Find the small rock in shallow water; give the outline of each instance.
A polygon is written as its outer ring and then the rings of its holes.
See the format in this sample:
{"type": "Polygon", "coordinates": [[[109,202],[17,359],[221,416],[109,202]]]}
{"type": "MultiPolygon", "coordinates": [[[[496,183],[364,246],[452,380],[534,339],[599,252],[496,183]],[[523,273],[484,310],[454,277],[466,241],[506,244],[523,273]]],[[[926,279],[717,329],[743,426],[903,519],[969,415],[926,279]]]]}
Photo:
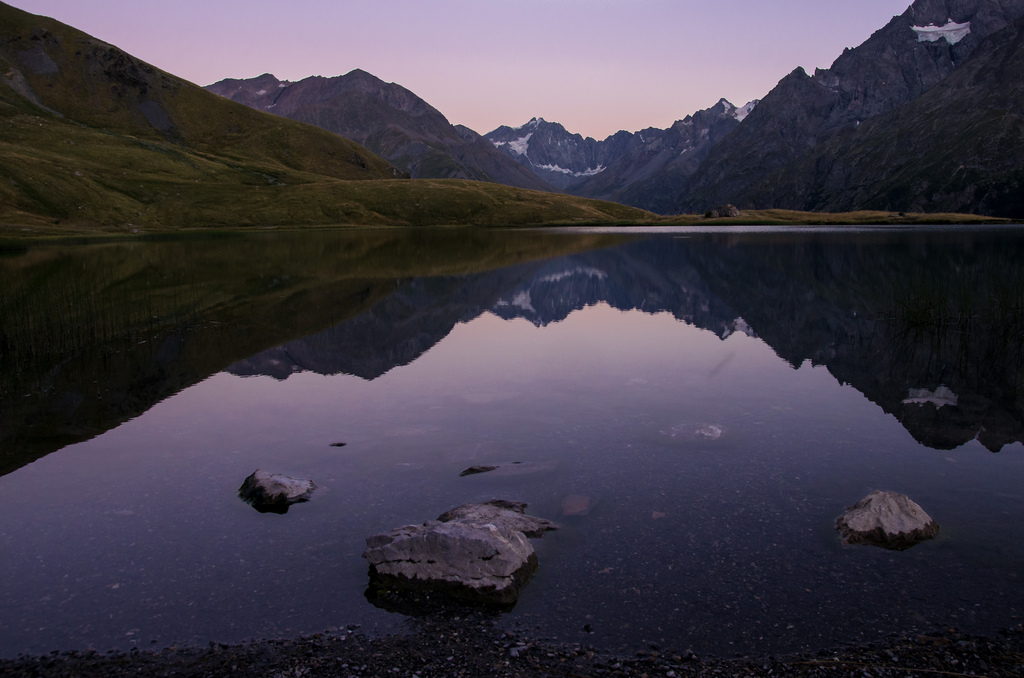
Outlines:
{"type": "Polygon", "coordinates": [[[312,480],[298,479],[279,474],[273,474],[258,468],[255,472],[246,478],[238,491],[238,497],[261,513],[271,512],[281,514],[286,513],[290,505],[307,501],[317,486],[312,480]]]}
{"type": "Polygon", "coordinates": [[[836,526],[845,544],[863,543],[894,550],[904,550],[935,536],[939,530],[937,523],[917,504],[905,495],[894,492],[876,490],[856,504],[848,508],[836,521],[836,526]]]}

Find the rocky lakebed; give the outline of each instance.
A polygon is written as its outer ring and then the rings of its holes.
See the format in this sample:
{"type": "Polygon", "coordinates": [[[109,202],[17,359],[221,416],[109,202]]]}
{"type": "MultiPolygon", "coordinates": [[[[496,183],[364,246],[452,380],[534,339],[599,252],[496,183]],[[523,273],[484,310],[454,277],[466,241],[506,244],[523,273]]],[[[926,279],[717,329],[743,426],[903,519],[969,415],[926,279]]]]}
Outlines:
{"type": "MultiPolygon", "coordinates": [[[[207,647],[171,647],[160,650],[119,652],[69,651],[0,661],[0,675],[39,678],[53,676],[217,676],[226,675],[287,677],[440,676],[666,676],[1020,676],[1024,670],[1024,625],[990,637],[972,636],[947,627],[926,634],[892,635],[882,642],[777,656],[700,656],[685,645],[685,638],[668,646],[652,643],[629,654],[591,644],[536,637],[526,623],[500,624],[501,612],[510,608],[539,565],[530,541],[559,528],[549,520],[526,515],[527,504],[504,499],[458,506],[420,525],[406,525],[368,538],[364,556],[370,564],[368,597],[376,606],[409,615],[406,632],[384,636],[365,633],[358,625],[330,629],[303,638],[256,640],[240,644],[209,643],[207,647]]],[[[843,542],[903,551],[938,534],[939,526],[909,496],[877,490],[846,510],[835,523],[843,542]]],[[[306,502],[316,488],[315,482],[257,470],[244,481],[238,497],[258,510],[284,513],[291,504],[306,502]]]]}

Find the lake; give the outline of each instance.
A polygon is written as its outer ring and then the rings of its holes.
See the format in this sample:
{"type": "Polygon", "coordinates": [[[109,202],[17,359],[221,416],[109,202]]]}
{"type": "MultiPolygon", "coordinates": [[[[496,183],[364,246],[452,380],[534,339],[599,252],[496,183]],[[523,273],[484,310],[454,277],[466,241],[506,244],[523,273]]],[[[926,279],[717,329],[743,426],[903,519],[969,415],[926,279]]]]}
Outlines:
{"type": "Polygon", "coordinates": [[[304,232],[24,247],[0,254],[0,657],[65,649],[149,648],[301,635],[358,624],[368,633],[402,633],[411,620],[367,600],[366,536],[430,519],[459,504],[501,498],[521,501],[561,528],[534,542],[541,567],[499,624],[548,638],[630,651],[650,645],[720,655],[786,652],[952,627],[983,634],[1020,623],[1024,599],[1024,229],[680,230],[653,233],[447,230],[304,232]],[[942,526],[937,537],[903,552],[841,544],[833,524],[840,513],[876,488],[904,492],[942,526]],[[316,481],[314,497],[281,515],[256,511],[236,496],[242,481],[257,468],[316,481]],[[468,466],[506,464],[496,472],[459,476],[468,466]]]}

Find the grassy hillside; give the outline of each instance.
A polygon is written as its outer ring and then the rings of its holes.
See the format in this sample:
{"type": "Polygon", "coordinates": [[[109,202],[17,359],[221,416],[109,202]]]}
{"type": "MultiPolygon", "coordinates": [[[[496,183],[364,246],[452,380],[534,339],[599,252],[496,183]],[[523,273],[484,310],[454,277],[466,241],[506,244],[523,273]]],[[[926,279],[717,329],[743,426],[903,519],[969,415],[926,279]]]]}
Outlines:
{"type": "MultiPolygon", "coordinates": [[[[26,113],[25,100],[38,104],[53,117],[113,135],[148,141],[166,142],[192,154],[217,156],[219,160],[261,164],[265,167],[320,174],[343,179],[382,178],[394,175],[388,164],[356,144],[309,126],[292,124],[273,116],[259,115],[245,107],[233,105],[199,87],[144,63],[119,49],[54,20],[29,14],[0,2],[0,67],[7,85],[1,99],[26,113]]],[[[50,130],[56,137],[65,134],[65,129],[58,126],[50,130]]]]}
{"type": "Polygon", "coordinates": [[[9,234],[124,232],[208,227],[330,224],[427,225],[480,223],[485,225],[646,219],[649,214],[611,204],[464,182],[411,183],[398,170],[354,142],[318,128],[249,109],[153,67],[112,46],[51,19],[35,16],[0,3],[0,192],[0,231],[9,234]]]}

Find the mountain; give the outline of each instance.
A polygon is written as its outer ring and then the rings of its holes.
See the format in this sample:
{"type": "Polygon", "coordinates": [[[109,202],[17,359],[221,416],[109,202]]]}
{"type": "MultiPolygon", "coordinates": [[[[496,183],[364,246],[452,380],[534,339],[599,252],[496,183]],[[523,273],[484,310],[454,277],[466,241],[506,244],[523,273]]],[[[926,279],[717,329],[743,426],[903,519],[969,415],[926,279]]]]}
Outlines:
{"type": "Polygon", "coordinates": [[[378,179],[395,177],[391,167],[361,147],[305,126],[289,125],[222,102],[191,83],[164,72],[114,47],[49,18],[34,16],[0,2],[0,61],[4,74],[0,90],[4,117],[9,119],[20,113],[49,113],[47,121],[60,120],[134,139],[173,144],[180,151],[265,163],[286,170],[316,173],[343,179],[378,179]]]}
{"type": "Polygon", "coordinates": [[[295,82],[281,81],[269,73],[250,79],[226,79],[205,87],[210,91],[253,108],[317,126],[357,142],[385,158],[415,178],[454,178],[487,181],[536,190],[555,190],[529,171],[498,152],[479,135],[462,126],[455,127],[437,110],[410,91],[394,83],[387,83],[364,71],[356,69],[345,75],[329,78],[314,76],[295,82]]]}
{"type": "Polygon", "coordinates": [[[649,128],[632,135],[623,153],[603,171],[568,189],[575,195],[611,200],[659,213],[673,213],[679,185],[683,183],[693,174],[715,145],[727,137],[758,104],[757,99],[738,109],[725,99],[721,99],[715,106],[705,109],[676,122],[668,129],[649,128]]]}
{"type": "MultiPolygon", "coordinates": [[[[816,70],[812,77],[798,67],[778,84],[736,130],[712,149],[707,159],[679,192],[674,211],[698,210],[728,201],[745,208],[782,204],[831,205],[829,191],[846,189],[827,179],[842,176],[843,156],[833,165],[829,160],[845,146],[827,146],[828,141],[845,134],[849,144],[860,125],[915,101],[966,64],[986,38],[1013,25],[1024,13],[1023,0],[918,0],[857,48],[847,50],[826,70],[816,70]],[[786,197],[793,191],[807,196],[801,201],[786,197]],[[793,163],[805,168],[800,173],[793,163]]],[[[880,191],[887,184],[894,184],[888,203],[909,210],[911,205],[944,204],[957,211],[989,209],[968,184],[950,190],[961,195],[961,199],[930,201],[934,183],[904,164],[902,177],[892,172],[890,162],[899,156],[883,152],[881,139],[892,134],[892,126],[889,132],[880,132],[875,143],[885,162],[870,167],[861,161],[861,177],[871,170],[880,191]]],[[[994,112],[976,113],[977,97],[1004,98],[1005,79],[987,78],[954,95],[954,88],[968,86],[963,80],[950,81],[944,98],[957,97],[979,125],[994,112]]],[[[951,137],[932,137],[932,109],[921,103],[899,117],[906,130],[914,132],[916,149],[948,143],[951,137]]],[[[984,145],[962,157],[965,166],[1006,164],[1001,150],[994,159],[984,145]]],[[[859,210],[877,198],[865,195],[858,199],[855,186],[840,203],[859,210]]],[[[939,124],[935,131],[949,132],[953,122],[939,124]]],[[[948,153],[944,166],[954,162],[955,152],[948,153]]],[[[987,57],[993,65],[1005,57],[998,55],[987,57]]],[[[990,131],[976,129],[980,142],[990,131]]]]}
{"type": "Polygon", "coordinates": [[[526,167],[552,185],[564,190],[577,183],[583,178],[602,172],[609,164],[623,152],[630,133],[620,132],[600,142],[592,138],[568,132],[561,124],[548,122],[542,118],[533,118],[524,125],[517,127],[502,126],[485,135],[485,139],[510,158],[526,167]]]}
{"type": "Polygon", "coordinates": [[[485,136],[498,148],[569,194],[614,201],[663,214],[699,213],[727,202],[746,210],[778,208],[805,211],[964,212],[1018,218],[1024,215],[1019,161],[1024,145],[1021,115],[1021,74],[1017,23],[1024,15],[1024,0],[918,0],[857,48],[845,50],[828,69],[809,75],[800,67],[788,75],[762,100],[737,109],[726,100],[675,123],[667,130],[651,128],[632,134],[622,131],[602,141],[571,134],[560,125],[535,118],[519,128],[501,127],[485,136]]]}
{"type": "Polygon", "coordinates": [[[28,14],[0,2],[0,147],[4,161],[0,167],[0,220],[28,225],[69,221],[93,223],[149,223],[158,201],[188,220],[189,201],[179,199],[183,183],[204,194],[214,185],[239,189],[309,181],[312,175],[343,179],[392,179],[394,168],[356,144],[316,129],[273,119],[225,102],[200,88],[141,61],[114,47],[51,19],[28,14]]]}
{"type": "Polygon", "coordinates": [[[263,227],[332,224],[391,225],[495,225],[646,220],[653,215],[613,204],[486,183],[457,180],[406,181],[400,170],[358,144],[317,127],[257,111],[204,90],[69,26],[0,3],[0,206],[0,235],[80,234],[161,231],[194,228],[252,226],[263,227]]]}
{"type": "Polygon", "coordinates": [[[562,125],[535,118],[519,128],[502,126],[484,136],[496,147],[553,185],[575,195],[613,201],[660,213],[670,212],[675,206],[679,183],[694,172],[713,146],[727,136],[759,103],[755,100],[739,109],[723,98],[714,106],[677,121],[669,129],[648,128],[635,133],[621,131],[601,141],[568,132],[562,125]]]}
{"type": "Polygon", "coordinates": [[[1024,138],[1024,18],[985,39],[961,67],[926,93],[893,111],[833,137],[747,190],[748,200],[754,204],[826,211],[842,211],[856,208],[934,212],[971,210],[986,214],[1024,218],[1024,167],[1020,162],[1024,138]]]}

